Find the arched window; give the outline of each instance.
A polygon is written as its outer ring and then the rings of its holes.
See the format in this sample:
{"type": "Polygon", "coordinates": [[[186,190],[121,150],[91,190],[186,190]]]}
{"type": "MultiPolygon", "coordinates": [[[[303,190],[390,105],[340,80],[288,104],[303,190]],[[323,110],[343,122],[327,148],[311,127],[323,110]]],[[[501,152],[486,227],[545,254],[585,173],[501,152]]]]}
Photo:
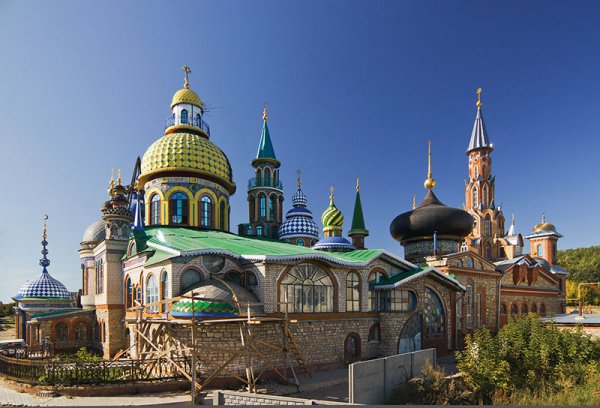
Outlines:
{"type": "Polygon", "coordinates": [[[505,303],[501,303],[500,308],[500,315],[505,316],[506,316],[508,311],[507,312],[507,307],[505,303]]]}
{"type": "Polygon", "coordinates": [[[465,264],[467,268],[473,268],[473,259],[471,257],[467,257],[465,260],[465,264]]]}
{"type": "Polygon", "coordinates": [[[160,223],[160,198],[158,194],[153,194],[150,201],[150,225],[159,225],[160,223]]]}
{"type": "Polygon", "coordinates": [[[521,314],[522,316],[526,316],[528,313],[528,307],[526,303],[522,303],[521,308],[521,314]]]}
{"type": "Polygon", "coordinates": [[[187,124],[188,122],[188,111],[185,109],[184,108],[181,112],[181,123],[183,124],[187,124]]]}
{"type": "Polygon", "coordinates": [[[262,171],[259,169],[257,169],[256,176],[256,186],[261,186],[262,184],[262,171]]]}
{"type": "Polygon", "coordinates": [[[368,278],[369,292],[369,310],[374,311],[378,310],[377,299],[377,295],[374,286],[381,280],[385,278],[385,274],[379,271],[371,271],[368,278]]]}
{"type": "Polygon", "coordinates": [[[476,186],[474,186],[472,192],[472,205],[473,207],[477,207],[478,205],[478,190],[476,186]]]}
{"type": "Polygon", "coordinates": [[[360,277],[356,272],[350,271],[346,278],[346,312],[353,312],[360,311],[360,277]]]}
{"type": "Polygon", "coordinates": [[[486,215],[485,220],[485,235],[486,237],[490,237],[491,235],[491,221],[489,215],[486,215]]]}
{"type": "MultiPolygon", "coordinates": [[[[156,303],[159,299],[158,298],[159,290],[156,279],[152,273],[147,279],[146,290],[146,304],[156,303]]],[[[152,305],[147,310],[154,313],[158,312],[158,305],[152,305]]]]}
{"type": "Polygon", "coordinates": [[[541,303],[539,307],[539,313],[542,317],[546,316],[546,307],[544,303],[541,303]]]}
{"type": "Polygon", "coordinates": [[[479,168],[476,166],[474,169],[475,175],[476,180],[479,176],[479,168]]]}
{"type": "MultiPolygon", "coordinates": [[[[160,300],[165,300],[169,298],[168,283],[168,273],[164,270],[161,275],[160,292],[160,300]]],[[[163,303],[161,307],[161,312],[166,312],[167,310],[167,304],[163,303]]]]}
{"type": "Polygon", "coordinates": [[[200,127],[201,127],[201,116],[200,114],[196,114],[195,126],[200,127]]]}
{"type": "Polygon", "coordinates": [[[511,303],[510,314],[513,317],[517,317],[518,315],[518,308],[517,304],[513,303],[512,305],[511,303]]]}
{"type": "Polygon", "coordinates": [[[360,336],[356,333],[350,333],[346,338],[344,345],[344,361],[347,363],[351,363],[356,361],[360,359],[361,351],[361,343],[360,336]]]}
{"type": "Polygon", "coordinates": [[[182,192],[177,192],[172,195],[170,199],[171,224],[183,224],[187,226],[188,222],[189,204],[187,195],[182,192]]]}
{"type": "Polygon", "coordinates": [[[246,234],[249,236],[253,235],[252,234],[252,226],[250,225],[247,226],[246,234]]]}
{"type": "Polygon", "coordinates": [[[270,169],[267,168],[265,171],[265,186],[271,186],[271,173],[270,169]]]}
{"type": "Polygon", "coordinates": [[[263,226],[259,225],[257,226],[256,227],[256,236],[263,236],[263,226]]]}
{"type": "Polygon", "coordinates": [[[537,244],[536,249],[536,253],[538,257],[542,257],[543,255],[543,249],[542,244],[537,244]]]}
{"type": "Polygon", "coordinates": [[[268,218],[269,220],[273,220],[274,218],[274,205],[273,201],[274,201],[272,196],[271,195],[268,199],[268,218]]]}
{"type": "Polygon", "coordinates": [[[128,257],[133,255],[137,252],[136,249],[136,245],[135,241],[132,241],[129,246],[127,251],[127,255],[128,257]]]}
{"type": "Polygon", "coordinates": [[[531,305],[530,312],[536,314],[537,314],[537,305],[536,303],[532,303],[531,305]]]}
{"type": "Polygon", "coordinates": [[[201,198],[200,209],[201,213],[200,214],[200,225],[203,227],[212,227],[212,209],[213,205],[210,197],[205,195],[201,198]]]}
{"type": "Polygon", "coordinates": [[[261,194],[260,197],[259,202],[260,200],[260,216],[262,217],[266,217],[267,211],[266,196],[263,194],[261,194]]]}
{"type": "Polygon", "coordinates": [[[368,338],[368,342],[379,342],[381,337],[381,333],[380,324],[376,323],[371,326],[371,327],[369,331],[368,338]]]}
{"type": "Polygon", "coordinates": [[[398,353],[401,354],[420,350],[422,342],[422,320],[420,314],[413,314],[403,326],[398,342],[398,353]]]}
{"type": "Polygon", "coordinates": [[[76,340],[87,340],[88,335],[87,334],[87,325],[83,322],[79,322],[76,326],[75,332],[76,334],[76,340]]]}
{"type": "Polygon", "coordinates": [[[280,302],[284,304],[287,296],[287,311],[293,313],[309,313],[334,312],[334,284],[332,280],[325,270],[314,264],[308,263],[293,266],[284,276],[280,284],[280,302]]]}
{"type": "Polygon", "coordinates": [[[492,252],[491,245],[487,242],[485,248],[485,258],[489,260],[492,259],[492,252]]]}
{"type": "Polygon", "coordinates": [[[488,205],[488,189],[487,185],[484,185],[482,189],[482,203],[483,207],[487,207],[488,205]]]}
{"type": "Polygon", "coordinates": [[[304,240],[302,239],[298,239],[296,243],[297,243],[298,246],[304,246],[304,240]]]}
{"type": "Polygon", "coordinates": [[[103,281],[104,272],[103,259],[101,258],[96,261],[96,294],[102,294],[103,292],[103,281]]]}
{"type": "Polygon", "coordinates": [[[126,308],[130,308],[134,305],[132,304],[133,300],[133,288],[131,278],[128,277],[126,281],[126,290],[125,294],[126,300],[125,298],[126,308]]]}
{"type": "Polygon", "coordinates": [[[56,333],[56,341],[61,342],[68,341],[68,327],[66,323],[61,322],[56,325],[55,329],[56,333]]]}
{"type": "Polygon", "coordinates": [[[258,285],[258,281],[255,275],[252,271],[245,271],[241,273],[236,271],[229,271],[224,274],[223,280],[237,284],[252,292],[256,291],[258,285]]]}
{"type": "Polygon", "coordinates": [[[202,280],[202,275],[197,270],[191,269],[187,269],[183,274],[181,278],[181,293],[183,294],[192,289],[198,286],[198,285],[202,280]]]}
{"type": "Polygon", "coordinates": [[[466,297],[465,301],[466,311],[466,316],[465,327],[469,330],[473,329],[474,302],[474,286],[472,282],[466,285],[466,297]]]}
{"type": "Polygon", "coordinates": [[[463,241],[461,245],[460,252],[464,252],[468,251],[468,245],[466,241],[463,241]]]}
{"type": "Polygon", "coordinates": [[[219,209],[219,226],[221,230],[225,231],[226,229],[225,221],[226,217],[226,209],[225,202],[223,201],[221,201],[219,209]]]}
{"type": "Polygon", "coordinates": [[[478,221],[476,217],[474,215],[473,220],[473,234],[477,234],[478,221]]]}
{"type": "Polygon", "coordinates": [[[503,246],[500,246],[499,249],[499,258],[506,258],[506,255],[505,250],[503,246]]]}
{"type": "Polygon", "coordinates": [[[430,339],[435,338],[443,338],[445,331],[445,314],[443,304],[438,295],[430,288],[425,288],[425,304],[424,313],[425,325],[424,323],[425,331],[425,337],[430,339]]]}
{"type": "Polygon", "coordinates": [[[457,260],[455,264],[456,267],[462,268],[463,266],[463,262],[461,260],[457,260]]]}

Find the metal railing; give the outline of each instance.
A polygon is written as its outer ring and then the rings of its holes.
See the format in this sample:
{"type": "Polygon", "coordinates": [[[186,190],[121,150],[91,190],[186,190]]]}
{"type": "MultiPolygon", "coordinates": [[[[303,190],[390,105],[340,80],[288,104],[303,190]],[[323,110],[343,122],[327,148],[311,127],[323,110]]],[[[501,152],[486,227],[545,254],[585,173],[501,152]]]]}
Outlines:
{"type": "Polygon", "coordinates": [[[210,136],[210,127],[204,120],[196,118],[192,118],[192,119],[187,121],[187,123],[176,123],[175,119],[174,117],[170,117],[166,119],[165,124],[165,129],[172,126],[179,125],[185,125],[194,126],[200,128],[210,136]]]}
{"type": "Polygon", "coordinates": [[[265,183],[264,179],[259,182],[256,181],[258,180],[254,177],[248,180],[248,189],[250,189],[260,187],[269,187],[281,190],[283,190],[283,186],[281,180],[275,180],[271,179],[269,183],[265,183]]]}

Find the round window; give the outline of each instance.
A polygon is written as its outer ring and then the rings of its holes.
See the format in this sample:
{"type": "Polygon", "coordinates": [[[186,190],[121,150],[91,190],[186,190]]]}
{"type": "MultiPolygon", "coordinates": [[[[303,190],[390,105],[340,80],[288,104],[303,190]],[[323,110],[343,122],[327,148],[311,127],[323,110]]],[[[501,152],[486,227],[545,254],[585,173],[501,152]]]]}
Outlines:
{"type": "Polygon", "coordinates": [[[214,255],[206,255],[202,257],[202,263],[208,272],[212,274],[220,272],[223,268],[226,260],[222,257],[214,255]]]}

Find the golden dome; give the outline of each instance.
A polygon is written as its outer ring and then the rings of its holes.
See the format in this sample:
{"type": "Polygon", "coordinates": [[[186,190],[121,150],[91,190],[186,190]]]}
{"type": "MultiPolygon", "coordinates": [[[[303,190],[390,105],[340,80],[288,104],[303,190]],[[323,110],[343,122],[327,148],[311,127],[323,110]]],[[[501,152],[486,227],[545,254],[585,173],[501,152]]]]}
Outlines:
{"type": "Polygon", "coordinates": [[[190,104],[200,107],[203,110],[203,105],[201,100],[199,96],[192,90],[187,88],[184,88],[177,91],[173,96],[171,106],[171,110],[175,105],[183,103],[190,104]]]}
{"type": "Polygon", "coordinates": [[[235,184],[232,179],[231,167],[228,159],[222,150],[205,137],[189,133],[172,133],[163,136],[152,144],[143,155],[141,166],[141,174],[138,181],[143,184],[150,179],[152,175],[168,172],[191,173],[201,178],[210,179],[225,187],[232,195],[236,188],[235,184]]]}
{"type": "Polygon", "coordinates": [[[556,232],[556,227],[551,223],[546,222],[542,222],[542,223],[535,225],[532,231],[535,232],[556,232]]]}

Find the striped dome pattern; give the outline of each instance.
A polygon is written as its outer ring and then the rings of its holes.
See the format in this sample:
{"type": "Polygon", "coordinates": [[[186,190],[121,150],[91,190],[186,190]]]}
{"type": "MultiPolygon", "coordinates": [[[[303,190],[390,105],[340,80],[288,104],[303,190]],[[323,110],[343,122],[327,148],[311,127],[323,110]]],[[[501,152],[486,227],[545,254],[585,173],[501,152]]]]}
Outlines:
{"type": "Polygon", "coordinates": [[[66,299],[70,299],[70,294],[65,286],[60,282],[54,278],[45,270],[41,273],[41,276],[36,279],[27,281],[20,289],[15,297],[16,300],[24,299],[37,298],[66,299]]]}
{"type": "Polygon", "coordinates": [[[330,203],[327,209],[323,213],[321,217],[322,225],[323,223],[324,230],[328,230],[337,229],[341,230],[344,220],[343,214],[335,205],[331,197],[330,203]]]}
{"type": "Polygon", "coordinates": [[[140,179],[148,180],[151,175],[161,172],[184,172],[195,173],[201,176],[207,176],[215,179],[232,194],[236,189],[232,179],[231,167],[228,159],[222,150],[205,137],[189,133],[172,133],[163,136],[152,144],[147,150],[142,158],[140,179]]]}

